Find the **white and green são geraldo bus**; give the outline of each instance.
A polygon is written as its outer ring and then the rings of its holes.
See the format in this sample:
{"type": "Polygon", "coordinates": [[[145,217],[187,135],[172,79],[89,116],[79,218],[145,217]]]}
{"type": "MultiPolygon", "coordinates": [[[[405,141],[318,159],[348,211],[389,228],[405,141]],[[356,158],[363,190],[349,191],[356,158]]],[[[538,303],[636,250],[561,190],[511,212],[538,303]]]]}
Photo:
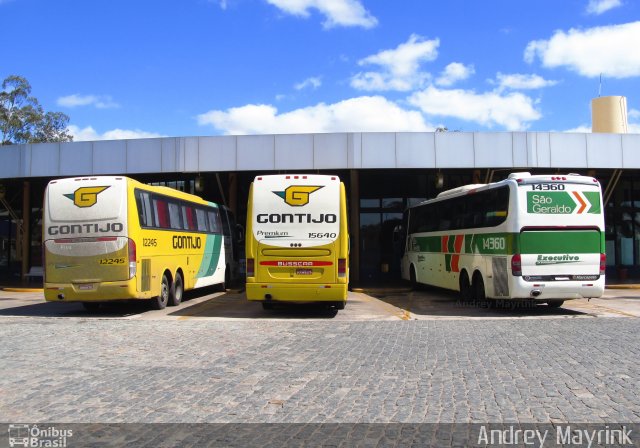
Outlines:
{"type": "Polygon", "coordinates": [[[459,291],[462,300],[507,299],[531,299],[557,308],[567,299],[601,297],[605,282],[604,220],[600,184],[596,179],[575,174],[561,175],[531,175],[527,173],[511,173],[506,180],[489,184],[469,185],[442,192],[434,199],[423,202],[406,210],[404,218],[406,237],[401,266],[403,278],[415,284],[426,284],[459,291]]]}

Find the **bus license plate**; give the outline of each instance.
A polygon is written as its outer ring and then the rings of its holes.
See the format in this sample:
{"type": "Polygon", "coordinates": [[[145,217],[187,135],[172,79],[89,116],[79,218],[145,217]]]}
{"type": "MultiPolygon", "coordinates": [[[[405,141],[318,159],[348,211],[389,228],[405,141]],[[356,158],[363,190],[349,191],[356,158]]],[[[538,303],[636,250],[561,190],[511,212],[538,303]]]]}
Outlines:
{"type": "Polygon", "coordinates": [[[296,270],[296,275],[311,275],[312,273],[312,269],[305,269],[299,268],[297,269],[296,270]]]}
{"type": "Polygon", "coordinates": [[[80,290],[92,290],[94,289],[94,285],[92,284],[82,284],[84,285],[79,285],[78,288],[80,290]]]}

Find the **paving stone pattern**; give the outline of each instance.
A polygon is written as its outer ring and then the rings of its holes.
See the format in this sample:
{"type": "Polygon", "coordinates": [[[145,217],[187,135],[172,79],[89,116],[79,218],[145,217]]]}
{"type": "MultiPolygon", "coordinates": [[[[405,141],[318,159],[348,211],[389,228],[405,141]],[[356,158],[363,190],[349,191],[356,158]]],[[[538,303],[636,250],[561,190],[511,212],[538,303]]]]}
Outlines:
{"type": "Polygon", "coordinates": [[[0,422],[158,423],[163,422],[347,423],[494,422],[640,422],[640,318],[524,320],[461,320],[382,322],[254,321],[233,322],[185,320],[180,321],[6,318],[0,328],[0,422]]]}

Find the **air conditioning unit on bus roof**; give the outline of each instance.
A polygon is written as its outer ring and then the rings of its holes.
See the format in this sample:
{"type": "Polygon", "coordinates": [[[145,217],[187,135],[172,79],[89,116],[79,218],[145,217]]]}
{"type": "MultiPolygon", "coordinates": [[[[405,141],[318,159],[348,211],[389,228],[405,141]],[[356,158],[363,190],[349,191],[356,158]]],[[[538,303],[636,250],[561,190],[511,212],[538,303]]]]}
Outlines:
{"type": "Polygon", "coordinates": [[[509,174],[508,179],[516,179],[526,177],[531,177],[531,173],[529,172],[517,172],[509,174]]]}

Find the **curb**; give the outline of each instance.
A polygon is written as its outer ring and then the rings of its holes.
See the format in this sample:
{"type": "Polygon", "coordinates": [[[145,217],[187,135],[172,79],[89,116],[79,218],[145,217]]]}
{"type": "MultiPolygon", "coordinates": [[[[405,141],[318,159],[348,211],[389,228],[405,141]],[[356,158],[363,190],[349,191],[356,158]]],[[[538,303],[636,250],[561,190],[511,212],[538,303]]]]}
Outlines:
{"type": "Polygon", "coordinates": [[[2,291],[13,292],[43,292],[44,290],[45,289],[39,288],[29,288],[9,287],[4,287],[3,286],[2,291]]]}

